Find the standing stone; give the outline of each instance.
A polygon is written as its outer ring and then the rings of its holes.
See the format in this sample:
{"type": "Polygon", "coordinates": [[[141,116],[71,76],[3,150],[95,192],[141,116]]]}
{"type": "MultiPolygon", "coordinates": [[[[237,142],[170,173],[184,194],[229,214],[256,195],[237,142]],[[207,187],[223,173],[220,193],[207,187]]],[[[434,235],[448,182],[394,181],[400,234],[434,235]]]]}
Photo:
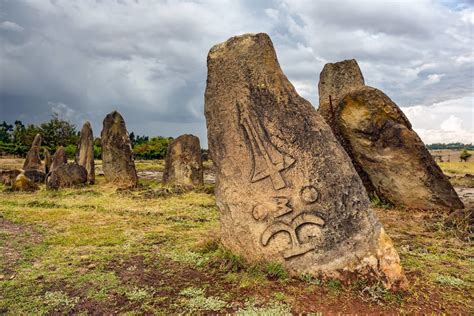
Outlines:
{"type": "Polygon", "coordinates": [[[266,34],[247,35],[232,38],[211,48],[208,57],[208,75],[205,96],[205,113],[207,124],[209,150],[217,171],[216,200],[220,212],[221,240],[226,247],[252,261],[264,260],[281,262],[292,275],[310,274],[321,278],[336,278],[349,282],[354,276],[381,279],[387,287],[395,289],[406,287],[406,281],[397,253],[391,241],[369,206],[368,196],[349,158],[335,138],[329,127],[309,102],[299,96],[280,68],[271,40],[266,34]]]}
{"type": "Polygon", "coordinates": [[[330,126],[333,119],[335,108],[338,104],[341,98],[348,92],[354,89],[365,85],[363,76],[356,60],[354,59],[338,62],[325,64],[320,75],[320,80],[318,85],[319,95],[319,106],[318,113],[323,116],[323,117],[330,126]]]}
{"type": "Polygon", "coordinates": [[[168,144],[167,153],[165,164],[165,170],[163,176],[163,180],[165,183],[178,184],[189,186],[194,186],[203,185],[203,168],[202,163],[200,142],[198,137],[188,134],[180,136],[168,144]]]}
{"type": "Polygon", "coordinates": [[[133,157],[133,153],[131,144],[124,120],[116,110],[106,116],[103,122],[103,129],[101,133],[102,155],[102,164],[104,175],[107,181],[116,185],[120,188],[128,188],[137,186],[138,180],[133,157]]]}
{"type": "Polygon", "coordinates": [[[63,146],[59,146],[53,156],[49,172],[53,171],[62,165],[66,164],[67,162],[67,156],[65,150],[63,146]]]}
{"type": "Polygon", "coordinates": [[[85,122],[82,128],[80,135],[80,139],[77,147],[75,160],[77,164],[81,165],[86,169],[87,173],[87,179],[89,184],[93,184],[95,181],[94,151],[94,141],[93,134],[91,126],[89,122],[85,122]]]}
{"type": "Polygon", "coordinates": [[[423,209],[458,209],[464,207],[449,181],[437,164],[403,113],[395,103],[381,91],[371,87],[365,86],[352,91],[345,95],[336,108],[333,129],[341,143],[346,150],[363,180],[369,194],[376,195],[381,199],[400,207],[423,209]]]}
{"type": "Polygon", "coordinates": [[[86,169],[82,166],[75,163],[69,163],[63,164],[59,166],[50,172],[46,180],[46,187],[49,189],[56,189],[75,186],[86,183],[88,179],[87,178],[87,173],[86,169]]]}
{"type": "Polygon", "coordinates": [[[45,148],[44,151],[44,166],[45,174],[48,174],[51,169],[52,158],[51,157],[49,150],[45,148]]]}
{"type": "Polygon", "coordinates": [[[40,170],[41,168],[40,148],[42,140],[42,138],[40,134],[36,134],[30,149],[27,154],[26,157],[23,167],[24,170],[40,170]]]}

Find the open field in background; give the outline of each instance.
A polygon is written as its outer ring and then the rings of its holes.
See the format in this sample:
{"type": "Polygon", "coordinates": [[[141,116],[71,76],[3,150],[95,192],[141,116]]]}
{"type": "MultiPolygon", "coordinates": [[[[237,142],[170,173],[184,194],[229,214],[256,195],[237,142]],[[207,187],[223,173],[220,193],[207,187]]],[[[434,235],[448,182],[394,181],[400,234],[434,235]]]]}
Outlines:
{"type": "MultiPolygon", "coordinates": [[[[0,261],[0,314],[81,313],[128,313],[132,314],[155,313],[199,312],[284,313],[288,312],[423,313],[471,314],[474,310],[474,246],[457,231],[442,225],[448,214],[408,210],[375,208],[378,216],[393,239],[410,283],[410,290],[406,293],[390,293],[378,285],[369,285],[359,282],[349,285],[343,285],[336,281],[325,281],[303,276],[291,279],[278,263],[266,262],[250,264],[219,246],[218,238],[219,228],[217,210],[211,184],[186,194],[157,183],[154,179],[142,178],[138,190],[118,191],[104,182],[103,176],[97,176],[97,185],[57,191],[46,191],[43,186],[40,191],[33,193],[19,193],[7,192],[0,187],[0,261]]],[[[163,161],[137,161],[138,171],[162,171],[163,161]]],[[[474,163],[470,162],[459,166],[452,163],[442,164],[443,171],[454,170],[460,174],[471,173],[474,163]]],[[[0,167],[22,164],[22,160],[0,160],[0,167]]],[[[96,164],[100,171],[100,160],[96,164]]]]}
{"type": "MultiPolygon", "coordinates": [[[[439,162],[441,160],[444,162],[460,162],[460,155],[462,151],[460,150],[438,149],[440,150],[430,150],[430,153],[434,156],[435,160],[439,162]]],[[[474,162],[474,151],[470,150],[467,151],[472,155],[472,156],[467,159],[468,162],[474,162]]]]}

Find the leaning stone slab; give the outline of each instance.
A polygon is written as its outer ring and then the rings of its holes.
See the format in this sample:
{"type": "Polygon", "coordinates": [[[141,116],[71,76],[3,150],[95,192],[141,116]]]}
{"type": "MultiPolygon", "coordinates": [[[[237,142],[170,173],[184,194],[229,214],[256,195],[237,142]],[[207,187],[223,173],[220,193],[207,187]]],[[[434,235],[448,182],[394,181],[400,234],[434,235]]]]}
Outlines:
{"type": "Polygon", "coordinates": [[[87,176],[89,184],[93,184],[95,181],[94,151],[94,141],[93,134],[91,126],[89,122],[85,122],[82,128],[80,135],[80,139],[77,147],[75,160],[77,164],[81,165],[85,168],[87,172],[87,176]]]}
{"type": "Polygon", "coordinates": [[[53,171],[59,167],[67,163],[67,156],[65,150],[63,146],[59,146],[56,151],[52,158],[52,161],[50,167],[50,171],[53,171]]]}
{"type": "Polygon", "coordinates": [[[388,202],[400,207],[424,209],[449,209],[454,210],[464,207],[449,181],[438,166],[402,111],[390,98],[381,91],[371,87],[365,86],[351,91],[345,95],[337,105],[335,113],[335,119],[332,126],[339,140],[351,158],[365,185],[368,192],[388,202]]]}
{"type": "Polygon", "coordinates": [[[337,278],[348,282],[355,277],[382,280],[387,287],[395,289],[406,287],[406,281],[397,253],[390,239],[370,208],[367,193],[349,158],[335,138],[329,127],[309,102],[299,96],[280,68],[271,40],[266,34],[249,34],[232,38],[213,47],[208,54],[208,75],[205,96],[205,113],[207,124],[209,150],[216,169],[216,201],[220,212],[221,240],[226,247],[252,261],[264,260],[281,262],[292,275],[310,274],[322,278],[337,278]]]}
{"type": "Polygon", "coordinates": [[[26,157],[23,167],[24,170],[37,170],[41,169],[41,167],[40,148],[42,140],[41,134],[37,134],[34,139],[30,149],[27,154],[26,157]]]}
{"type": "Polygon", "coordinates": [[[202,163],[200,142],[198,137],[188,134],[180,136],[168,144],[167,154],[165,164],[165,170],[163,176],[163,180],[165,183],[185,185],[186,186],[194,186],[203,185],[203,167],[202,163]]]}
{"type": "Polygon", "coordinates": [[[123,118],[116,110],[106,116],[103,122],[103,129],[101,133],[102,155],[102,164],[104,175],[107,181],[108,182],[113,184],[120,188],[126,188],[135,187],[138,182],[133,156],[132,146],[129,137],[123,118]]]}
{"type": "Polygon", "coordinates": [[[46,180],[46,187],[49,189],[56,189],[70,187],[87,183],[87,172],[85,168],[75,163],[67,163],[58,167],[49,173],[46,180]]]}

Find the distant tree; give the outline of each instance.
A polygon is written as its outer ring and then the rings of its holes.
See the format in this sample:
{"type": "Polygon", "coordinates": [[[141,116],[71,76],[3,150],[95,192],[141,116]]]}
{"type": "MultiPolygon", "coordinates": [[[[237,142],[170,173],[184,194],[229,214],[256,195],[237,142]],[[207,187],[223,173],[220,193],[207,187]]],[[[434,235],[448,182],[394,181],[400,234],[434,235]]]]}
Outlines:
{"type": "Polygon", "coordinates": [[[70,144],[76,144],[79,138],[79,134],[76,130],[75,125],[65,120],[59,118],[58,114],[54,113],[50,121],[40,125],[41,133],[43,137],[44,141],[44,145],[52,149],[54,149],[59,146],[66,146],[70,144]]]}
{"type": "Polygon", "coordinates": [[[97,159],[101,159],[101,138],[98,137],[94,139],[94,158],[97,159]]]}
{"type": "Polygon", "coordinates": [[[460,160],[466,162],[472,155],[473,154],[469,153],[465,148],[461,153],[460,156],[460,160]]]}
{"type": "Polygon", "coordinates": [[[10,143],[11,141],[11,134],[13,131],[13,125],[9,124],[7,124],[4,120],[3,123],[0,124],[0,142],[6,143],[10,143]]]}
{"type": "Polygon", "coordinates": [[[168,144],[173,138],[169,137],[162,137],[160,136],[151,138],[149,141],[148,137],[144,136],[143,137],[137,136],[137,144],[133,147],[133,151],[136,158],[143,159],[160,159],[165,158],[168,144]]]}
{"type": "Polygon", "coordinates": [[[432,150],[447,149],[458,150],[465,149],[470,150],[474,150],[474,146],[471,144],[465,144],[457,142],[458,143],[447,143],[449,144],[443,143],[435,143],[427,145],[425,146],[429,149],[432,150]]]}
{"type": "Polygon", "coordinates": [[[74,159],[75,157],[76,150],[77,146],[74,144],[69,144],[64,147],[64,148],[66,155],[68,159],[74,159]]]}

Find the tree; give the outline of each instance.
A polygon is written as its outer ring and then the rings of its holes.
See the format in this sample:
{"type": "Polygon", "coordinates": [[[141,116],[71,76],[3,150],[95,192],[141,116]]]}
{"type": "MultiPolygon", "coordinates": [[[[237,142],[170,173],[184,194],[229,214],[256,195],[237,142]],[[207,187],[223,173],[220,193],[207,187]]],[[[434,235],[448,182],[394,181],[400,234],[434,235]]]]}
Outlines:
{"type": "Polygon", "coordinates": [[[472,155],[473,154],[469,153],[465,148],[461,153],[460,156],[460,160],[466,162],[472,155]]]}
{"type": "Polygon", "coordinates": [[[66,146],[70,144],[76,144],[79,139],[79,134],[76,130],[76,126],[67,121],[63,120],[59,118],[58,114],[54,113],[51,120],[48,122],[40,124],[41,133],[43,137],[44,141],[44,145],[52,149],[54,149],[59,146],[66,146]]]}
{"type": "Polygon", "coordinates": [[[11,133],[13,130],[13,125],[9,124],[7,124],[4,120],[2,124],[0,124],[0,142],[6,143],[10,143],[11,141],[11,133]]]}
{"type": "Polygon", "coordinates": [[[147,136],[142,136],[144,137],[137,136],[137,141],[140,140],[140,143],[136,144],[133,148],[134,153],[135,157],[142,159],[160,159],[165,158],[168,144],[173,138],[169,137],[162,137],[160,136],[151,138],[149,141],[147,136]]]}

